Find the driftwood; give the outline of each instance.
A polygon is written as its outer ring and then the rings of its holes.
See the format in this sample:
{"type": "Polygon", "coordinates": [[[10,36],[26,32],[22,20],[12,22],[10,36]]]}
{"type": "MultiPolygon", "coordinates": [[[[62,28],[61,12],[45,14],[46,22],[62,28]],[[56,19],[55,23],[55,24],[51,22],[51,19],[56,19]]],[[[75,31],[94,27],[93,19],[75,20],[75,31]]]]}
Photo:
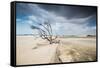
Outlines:
{"type": "Polygon", "coordinates": [[[60,43],[60,40],[57,40],[57,36],[53,36],[51,24],[49,22],[45,22],[42,24],[38,23],[39,26],[37,26],[31,25],[32,30],[33,29],[37,29],[41,38],[43,39],[47,39],[45,40],[49,41],[50,44],[55,43],[60,43]],[[41,26],[43,28],[38,27],[41,26]]]}

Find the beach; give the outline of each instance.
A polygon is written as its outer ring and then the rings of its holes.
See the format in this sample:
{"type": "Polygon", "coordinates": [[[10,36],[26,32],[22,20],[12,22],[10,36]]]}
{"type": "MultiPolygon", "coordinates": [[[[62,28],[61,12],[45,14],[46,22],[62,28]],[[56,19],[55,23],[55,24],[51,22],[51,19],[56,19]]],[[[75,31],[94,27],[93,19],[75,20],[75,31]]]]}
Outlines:
{"type": "Polygon", "coordinates": [[[96,38],[92,37],[94,38],[87,38],[89,37],[85,38],[58,38],[60,39],[60,43],[58,44],[48,44],[50,43],[46,40],[39,38],[41,37],[29,36],[17,36],[16,39],[17,40],[16,43],[16,61],[17,65],[22,65],[37,64],[41,64],[56,63],[72,62],[88,61],[95,61],[96,59],[96,38]]]}

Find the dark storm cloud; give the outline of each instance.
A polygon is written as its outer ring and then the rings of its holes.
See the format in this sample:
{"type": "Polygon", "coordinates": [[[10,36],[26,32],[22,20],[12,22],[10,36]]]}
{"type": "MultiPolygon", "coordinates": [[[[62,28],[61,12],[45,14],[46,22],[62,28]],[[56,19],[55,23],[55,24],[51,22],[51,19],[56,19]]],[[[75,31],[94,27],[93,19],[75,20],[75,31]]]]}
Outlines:
{"type": "Polygon", "coordinates": [[[30,7],[29,5],[28,7],[28,4],[17,3],[16,6],[16,15],[19,17],[27,16],[29,12],[30,15],[32,13],[31,9],[32,10],[30,7]]]}
{"type": "Polygon", "coordinates": [[[88,21],[87,26],[93,27],[91,26],[96,26],[96,15],[93,15],[88,21]]]}
{"type": "Polygon", "coordinates": [[[38,10],[37,9],[36,5],[35,4],[31,5],[33,4],[20,3],[17,3],[16,6],[16,12],[17,18],[22,17],[20,18],[25,18],[25,17],[35,14],[33,15],[38,15],[39,16],[40,15],[38,10]]]}
{"type": "Polygon", "coordinates": [[[80,6],[65,6],[59,5],[61,6],[57,5],[37,5],[40,7],[45,10],[50,11],[48,12],[52,12],[58,15],[63,16],[67,18],[82,18],[90,16],[96,13],[96,8],[94,7],[80,6]]]}
{"type": "MultiPolygon", "coordinates": [[[[64,34],[77,34],[75,35],[81,34],[85,35],[90,34],[96,34],[96,8],[94,7],[86,7],[80,6],[82,7],[78,6],[66,6],[50,5],[38,4],[22,3],[18,3],[16,6],[16,13],[17,19],[16,19],[19,25],[21,23],[25,24],[27,23],[29,25],[37,25],[38,27],[40,26],[36,24],[39,23],[44,23],[45,21],[49,21],[49,24],[50,22],[54,31],[55,32],[59,34],[59,35],[63,33],[64,34]]],[[[28,26],[27,29],[29,29],[28,26]]],[[[23,29],[24,31],[24,28],[23,29]]]]}

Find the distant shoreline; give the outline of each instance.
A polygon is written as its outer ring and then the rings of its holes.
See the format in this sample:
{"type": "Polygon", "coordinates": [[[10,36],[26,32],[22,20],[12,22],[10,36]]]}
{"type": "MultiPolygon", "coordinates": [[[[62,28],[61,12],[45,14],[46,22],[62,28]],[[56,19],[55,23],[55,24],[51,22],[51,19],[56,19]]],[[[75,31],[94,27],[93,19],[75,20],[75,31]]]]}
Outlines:
{"type": "MultiPolygon", "coordinates": [[[[70,36],[72,35],[67,35],[65,36],[58,36],[58,38],[95,38],[97,37],[93,35],[81,36],[76,35],[78,36],[74,35],[70,36]]],[[[30,37],[28,36],[33,37],[41,37],[38,35],[34,35],[30,34],[32,35],[15,35],[18,36],[22,36],[25,37],[23,36],[30,37]]]]}

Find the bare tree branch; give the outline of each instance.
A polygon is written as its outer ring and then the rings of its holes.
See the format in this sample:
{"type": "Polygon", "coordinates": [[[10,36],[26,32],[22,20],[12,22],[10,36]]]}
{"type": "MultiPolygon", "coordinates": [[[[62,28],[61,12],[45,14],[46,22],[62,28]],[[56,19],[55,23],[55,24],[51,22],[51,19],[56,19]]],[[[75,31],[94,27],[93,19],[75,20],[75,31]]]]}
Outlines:
{"type": "Polygon", "coordinates": [[[42,24],[38,23],[39,26],[37,26],[31,25],[31,29],[37,29],[41,38],[43,39],[47,39],[45,40],[49,41],[50,44],[54,43],[58,43],[57,42],[56,38],[57,40],[57,36],[53,36],[52,29],[50,22],[45,22],[42,24]],[[44,27],[42,28],[38,27],[40,26],[44,27]],[[43,30],[43,28],[44,28],[44,29],[43,30]],[[55,40],[56,40],[56,41],[55,42],[55,40]]]}

